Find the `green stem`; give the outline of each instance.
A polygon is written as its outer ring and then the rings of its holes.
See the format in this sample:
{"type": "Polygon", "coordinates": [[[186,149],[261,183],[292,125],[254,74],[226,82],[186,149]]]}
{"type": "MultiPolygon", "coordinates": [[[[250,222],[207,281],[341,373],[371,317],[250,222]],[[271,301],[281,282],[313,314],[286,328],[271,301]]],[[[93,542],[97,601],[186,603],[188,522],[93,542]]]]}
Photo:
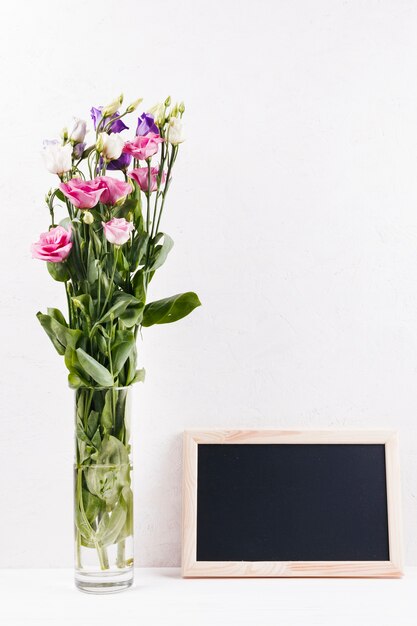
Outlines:
{"type": "Polygon", "coordinates": [[[51,226],[49,227],[53,228],[57,225],[55,225],[54,216],[54,209],[53,205],[50,205],[49,210],[50,210],[51,222],[51,226]]]}
{"type": "MultiPolygon", "coordinates": [[[[153,238],[157,233],[157,229],[155,229],[156,222],[156,218],[158,207],[158,203],[161,195],[163,199],[164,193],[161,189],[162,178],[166,159],[168,155],[168,150],[165,151],[165,143],[162,143],[161,155],[161,159],[157,179],[157,188],[155,194],[154,210],[153,214],[151,232],[148,247],[153,238]]],[[[171,170],[169,166],[169,174],[171,170]]]]}
{"type": "Polygon", "coordinates": [[[105,546],[101,546],[96,542],[95,542],[97,554],[98,554],[100,565],[101,570],[105,570],[109,569],[109,564],[107,550],[105,546]]]}
{"type": "MultiPolygon", "coordinates": [[[[108,304],[114,283],[114,279],[117,262],[119,247],[115,246],[114,260],[113,265],[111,277],[109,285],[109,288],[107,292],[104,304],[98,317],[100,319],[105,311],[107,304],[108,304]]],[[[93,327],[93,330],[96,325],[96,323],[93,327]]]]}
{"type": "Polygon", "coordinates": [[[73,324],[72,305],[71,298],[69,294],[68,287],[68,281],[65,281],[65,288],[67,301],[69,320],[69,327],[73,329],[73,324]]]}
{"type": "Polygon", "coordinates": [[[169,188],[171,171],[176,158],[176,148],[174,145],[172,156],[169,162],[167,173],[166,181],[163,193],[163,196],[160,210],[156,227],[155,232],[155,236],[159,231],[159,227],[164,207],[167,192],[169,188]]]}
{"type": "Polygon", "coordinates": [[[98,282],[97,301],[97,305],[99,309],[101,305],[101,267],[99,264],[98,269],[98,282]]]}
{"type": "Polygon", "coordinates": [[[123,568],[126,566],[125,551],[125,540],[123,540],[117,543],[117,551],[116,564],[118,568],[123,568]]]}
{"type": "Polygon", "coordinates": [[[80,532],[78,528],[76,528],[76,566],[77,570],[82,568],[81,553],[81,536],[80,532]]]}
{"type": "Polygon", "coordinates": [[[147,161],[148,173],[148,188],[146,194],[147,203],[146,222],[146,228],[149,235],[150,225],[150,207],[151,185],[151,160],[147,158],[146,163],[147,161]]]}

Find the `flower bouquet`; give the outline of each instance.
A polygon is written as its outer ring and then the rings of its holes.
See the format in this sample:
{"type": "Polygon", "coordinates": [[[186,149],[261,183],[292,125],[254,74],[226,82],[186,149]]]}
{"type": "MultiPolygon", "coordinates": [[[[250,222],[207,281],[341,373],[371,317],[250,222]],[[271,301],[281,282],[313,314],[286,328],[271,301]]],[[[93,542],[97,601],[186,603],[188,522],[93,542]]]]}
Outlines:
{"type": "Polygon", "coordinates": [[[45,141],[44,152],[46,167],[60,179],[45,197],[51,221],[49,228],[32,247],[33,257],[45,261],[49,274],[65,288],[68,309],[66,317],[57,307],[37,314],[40,323],[67,367],[69,384],[75,391],[75,494],[74,501],[76,584],[80,589],[92,592],[115,591],[131,586],[133,578],[133,499],[131,485],[129,389],[135,382],[144,380],[144,369],[137,369],[136,339],[139,328],[174,322],[187,315],[200,304],[197,294],[189,292],[147,303],[147,289],[156,272],[164,263],[174,243],[160,228],[173,168],[183,136],[184,104],[171,105],[170,98],[141,114],[133,136],[126,140],[122,134],[129,129],[124,120],[140,105],[141,99],[122,109],[123,100],[121,96],[107,106],[90,109],[95,132],[91,141],[86,143],[87,123],[77,119],[70,133],[64,128],[61,141],[45,141]],[[56,215],[63,208],[65,216],[56,223],[56,215]]]}

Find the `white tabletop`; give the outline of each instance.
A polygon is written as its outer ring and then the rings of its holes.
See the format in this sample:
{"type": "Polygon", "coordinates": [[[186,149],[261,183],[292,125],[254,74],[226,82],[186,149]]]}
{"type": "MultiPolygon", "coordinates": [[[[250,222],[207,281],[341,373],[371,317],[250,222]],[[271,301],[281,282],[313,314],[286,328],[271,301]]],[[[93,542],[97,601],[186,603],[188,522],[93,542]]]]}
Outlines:
{"type": "Polygon", "coordinates": [[[408,569],[404,578],[395,580],[355,579],[181,579],[179,569],[170,568],[156,569],[136,569],[135,585],[130,590],[114,595],[96,596],[84,594],[74,588],[71,570],[0,570],[0,623],[5,626],[60,625],[89,626],[235,626],[296,626],[415,626],[417,622],[417,568],[408,569]]]}

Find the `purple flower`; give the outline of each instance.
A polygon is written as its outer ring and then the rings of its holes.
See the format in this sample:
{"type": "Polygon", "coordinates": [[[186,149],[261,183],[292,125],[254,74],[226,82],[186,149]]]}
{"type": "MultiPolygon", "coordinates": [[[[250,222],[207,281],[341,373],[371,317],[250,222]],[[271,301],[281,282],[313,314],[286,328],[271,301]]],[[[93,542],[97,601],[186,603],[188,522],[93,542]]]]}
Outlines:
{"type": "Polygon", "coordinates": [[[75,145],[73,149],[73,154],[74,158],[79,159],[80,159],[86,146],[86,143],[79,143],[75,145]]]}
{"type": "Polygon", "coordinates": [[[126,170],[130,164],[132,158],[130,154],[124,153],[122,153],[120,157],[117,159],[113,160],[108,163],[107,168],[109,170],[126,170]]]}
{"type": "Polygon", "coordinates": [[[95,131],[97,129],[97,125],[100,120],[101,120],[102,116],[102,110],[103,106],[98,108],[92,107],[90,111],[91,117],[93,121],[95,131]]]}
{"type": "Polygon", "coordinates": [[[144,136],[151,132],[157,134],[159,137],[159,130],[155,123],[154,118],[151,114],[143,113],[138,119],[138,125],[136,131],[136,136],[144,136]]]}
{"type": "MultiPolygon", "coordinates": [[[[119,112],[117,112],[111,116],[110,119],[106,119],[106,122],[100,126],[100,131],[104,131],[105,126],[109,123],[110,120],[115,120],[106,131],[110,134],[113,133],[119,133],[124,130],[129,128],[121,119],[114,119],[119,116],[119,112]]],[[[102,119],[102,113],[103,107],[97,107],[99,108],[92,107],[90,113],[94,124],[94,128],[96,131],[98,125],[102,119]]]]}

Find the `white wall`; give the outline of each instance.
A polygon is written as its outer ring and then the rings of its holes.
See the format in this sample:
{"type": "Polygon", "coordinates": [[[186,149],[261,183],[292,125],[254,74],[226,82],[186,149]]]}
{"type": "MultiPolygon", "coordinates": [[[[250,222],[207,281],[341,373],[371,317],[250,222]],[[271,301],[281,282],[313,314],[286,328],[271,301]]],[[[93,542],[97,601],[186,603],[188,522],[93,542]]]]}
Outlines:
{"type": "Polygon", "coordinates": [[[91,105],[103,104],[123,90],[128,101],[144,94],[148,106],[169,94],[186,102],[187,141],[181,151],[164,228],[177,242],[168,262],[158,275],[151,295],[155,298],[194,288],[205,306],[175,325],[145,330],[141,357],[147,369],[146,385],[135,387],[136,551],[138,565],[178,565],[180,556],[181,431],[195,427],[297,427],[394,428],[400,431],[407,562],[417,564],[417,182],[417,3],[411,0],[353,0],[131,1],[39,1],[2,4],[0,154],[1,224],[1,467],[0,566],[72,566],[72,392],[67,389],[65,369],[35,319],[36,310],[65,305],[61,287],[50,279],[41,263],[30,258],[29,245],[49,223],[42,197],[53,182],[39,156],[43,137],[53,138],[73,116],[87,116],[91,105]]]}

